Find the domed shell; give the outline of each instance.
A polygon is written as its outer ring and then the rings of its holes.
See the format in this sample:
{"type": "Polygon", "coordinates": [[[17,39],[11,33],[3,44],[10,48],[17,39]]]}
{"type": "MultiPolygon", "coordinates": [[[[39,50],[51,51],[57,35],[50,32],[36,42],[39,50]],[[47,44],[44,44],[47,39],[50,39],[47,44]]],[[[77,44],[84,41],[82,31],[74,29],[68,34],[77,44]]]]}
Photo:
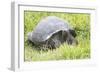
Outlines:
{"type": "Polygon", "coordinates": [[[43,19],[39,22],[34,30],[28,34],[28,39],[35,43],[36,44],[44,42],[49,39],[52,35],[60,31],[68,31],[68,30],[73,28],[69,27],[68,22],[66,22],[63,20],[55,16],[49,16],[43,19]]]}

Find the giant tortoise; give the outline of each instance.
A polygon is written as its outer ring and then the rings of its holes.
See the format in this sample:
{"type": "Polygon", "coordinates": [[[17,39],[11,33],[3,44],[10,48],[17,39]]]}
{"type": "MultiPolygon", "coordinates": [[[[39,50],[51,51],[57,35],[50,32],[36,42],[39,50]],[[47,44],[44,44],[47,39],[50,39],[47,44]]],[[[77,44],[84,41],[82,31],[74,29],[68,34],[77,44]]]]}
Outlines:
{"type": "Polygon", "coordinates": [[[75,39],[76,35],[75,31],[70,25],[69,27],[69,23],[55,16],[49,16],[41,20],[40,21],[37,25],[33,31],[28,33],[28,40],[35,44],[35,45],[42,46],[44,45],[49,48],[54,48],[58,47],[62,44],[65,43],[70,45],[77,44],[77,40],[75,39]]]}

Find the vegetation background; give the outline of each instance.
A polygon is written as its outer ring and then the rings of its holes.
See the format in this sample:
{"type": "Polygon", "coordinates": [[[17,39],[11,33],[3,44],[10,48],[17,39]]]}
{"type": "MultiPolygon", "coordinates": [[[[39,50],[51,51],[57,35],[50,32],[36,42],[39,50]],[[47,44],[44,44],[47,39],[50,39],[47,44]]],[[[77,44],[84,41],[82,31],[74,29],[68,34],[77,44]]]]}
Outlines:
{"type": "Polygon", "coordinates": [[[90,50],[91,52],[90,47],[90,14],[76,13],[67,13],[55,12],[57,13],[53,12],[44,12],[40,11],[42,12],[34,11],[35,12],[31,11],[25,11],[24,14],[24,50],[25,48],[24,53],[24,60],[27,61],[41,61],[56,60],[66,60],[81,59],[85,59],[90,58],[90,50]],[[57,48],[53,50],[46,50],[48,51],[40,50],[35,50],[38,48],[36,47],[31,43],[28,42],[27,37],[28,32],[29,32],[33,31],[40,20],[48,16],[56,16],[64,20],[65,21],[69,22],[70,26],[72,26],[75,30],[77,34],[76,40],[77,38],[78,42],[78,45],[76,46],[74,46],[63,44],[58,48],[57,48]]]}

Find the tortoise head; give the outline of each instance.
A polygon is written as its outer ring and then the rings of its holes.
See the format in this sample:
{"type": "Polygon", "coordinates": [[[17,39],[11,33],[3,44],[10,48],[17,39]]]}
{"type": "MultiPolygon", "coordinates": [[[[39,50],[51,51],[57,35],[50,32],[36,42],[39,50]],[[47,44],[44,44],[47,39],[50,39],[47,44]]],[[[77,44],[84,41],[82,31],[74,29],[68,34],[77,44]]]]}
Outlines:
{"type": "Polygon", "coordinates": [[[70,30],[66,32],[65,30],[63,33],[63,37],[65,41],[66,39],[66,42],[70,45],[77,45],[78,43],[78,42],[75,37],[77,36],[75,30],[70,30]]]}
{"type": "Polygon", "coordinates": [[[67,40],[68,44],[75,45],[79,44],[78,43],[78,42],[75,37],[78,35],[76,34],[75,30],[70,29],[69,31],[67,40]]]}
{"type": "Polygon", "coordinates": [[[69,33],[74,37],[78,36],[77,35],[75,31],[76,30],[70,29],[69,28],[69,33]]]}

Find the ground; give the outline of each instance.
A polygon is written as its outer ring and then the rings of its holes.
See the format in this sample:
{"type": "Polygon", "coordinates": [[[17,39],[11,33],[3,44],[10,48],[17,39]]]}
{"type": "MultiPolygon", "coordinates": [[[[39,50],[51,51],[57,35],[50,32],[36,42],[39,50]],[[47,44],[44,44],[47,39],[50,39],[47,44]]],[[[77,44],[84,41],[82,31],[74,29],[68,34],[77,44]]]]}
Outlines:
{"type": "Polygon", "coordinates": [[[37,12],[29,11],[25,11],[24,14],[24,60],[27,61],[41,61],[56,60],[67,60],[72,59],[70,60],[75,59],[86,59],[91,57],[90,54],[91,49],[90,48],[90,16],[89,14],[75,13],[63,13],[57,12],[59,13],[51,12],[37,12]],[[72,26],[75,30],[77,34],[76,40],[77,38],[78,42],[78,45],[74,46],[68,45],[64,43],[65,44],[63,44],[58,48],[51,50],[50,49],[45,51],[43,50],[37,50],[35,49],[39,49],[33,45],[34,44],[28,42],[27,40],[27,36],[28,32],[34,31],[32,30],[35,28],[39,21],[45,17],[49,16],[56,16],[62,19],[67,22],[69,22],[70,26],[72,26]]]}

